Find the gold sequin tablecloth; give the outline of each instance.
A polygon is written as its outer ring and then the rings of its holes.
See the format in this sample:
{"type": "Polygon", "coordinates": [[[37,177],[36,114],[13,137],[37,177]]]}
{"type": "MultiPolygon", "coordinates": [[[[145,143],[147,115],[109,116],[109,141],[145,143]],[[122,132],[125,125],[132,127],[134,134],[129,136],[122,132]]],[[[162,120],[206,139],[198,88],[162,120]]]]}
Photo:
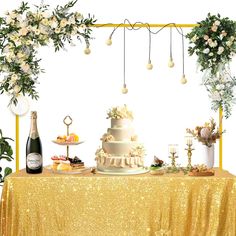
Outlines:
{"type": "Polygon", "coordinates": [[[216,170],[216,175],[212,177],[191,177],[180,174],[170,174],[162,176],[153,176],[148,173],[143,175],[131,176],[105,176],[86,173],[82,175],[64,175],[54,174],[47,170],[37,175],[29,175],[23,170],[18,173],[11,174],[6,180],[3,189],[1,203],[0,235],[5,236],[95,236],[114,236],[118,235],[137,236],[165,235],[182,236],[236,236],[236,177],[225,171],[216,170]]]}

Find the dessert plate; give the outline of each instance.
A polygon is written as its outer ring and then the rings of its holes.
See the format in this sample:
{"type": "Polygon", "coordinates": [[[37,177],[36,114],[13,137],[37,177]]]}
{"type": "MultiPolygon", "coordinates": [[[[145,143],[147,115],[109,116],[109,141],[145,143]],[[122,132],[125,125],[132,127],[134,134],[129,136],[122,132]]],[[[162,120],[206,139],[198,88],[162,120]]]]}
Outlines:
{"type": "Polygon", "coordinates": [[[59,142],[55,140],[52,141],[52,142],[57,144],[60,145],[67,145],[65,146],[72,145],[78,145],[83,143],[86,141],[74,142],[59,142]]]}
{"type": "Polygon", "coordinates": [[[45,166],[44,168],[49,170],[53,172],[53,173],[60,174],[68,174],[66,175],[80,174],[87,170],[91,169],[87,167],[86,167],[82,169],[76,169],[68,171],[53,170],[51,165],[47,165],[49,166],[45,166]]]}
{"type": "Polygon", "coordinates": [[[130,172],[122,172],[118,173],[120,172],[105,171],[100,171],[98,169],[96,173],[106,175],[113,175],[120,176],[135,175],[147,173],[151,170],[144,168],[142,169],[130,172]]]}

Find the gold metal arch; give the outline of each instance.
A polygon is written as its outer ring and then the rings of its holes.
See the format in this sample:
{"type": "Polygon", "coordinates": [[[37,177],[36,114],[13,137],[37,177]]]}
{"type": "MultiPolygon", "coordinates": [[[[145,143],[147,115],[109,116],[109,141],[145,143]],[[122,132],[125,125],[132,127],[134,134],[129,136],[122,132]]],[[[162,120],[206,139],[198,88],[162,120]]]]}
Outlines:
{"type": "MultiPolygon", "coordinates": [[[[198,26],[198,24],[155,24],[157,23],[151,24],[153,23],[148,24],[144,24],[138,23],[139,24],[135,24],[135,27],[145,28],[146,27],[156,28],[160,27],[159,28],[166,26],[167,27],[173,27],[192,28],[198,26]]],[[[15,137],[15,146],[16,160],[15,158],[16,172],[20,171],[19,170],[19,124],[19,117],[20,116],[16,115],[15,124],[16,128],[15,137]]],[[[118,24],[108,23],[106,24],[95,24],[91,27],[98,27],[96,28],[107,27],[115,28],[118,27],[130,27],[130,24],[118,24]]],[[[222,135],[219,141],[219,168],[222,169],[223,169],[223,138],[222,135]]],[[[219,127],[221,133],[223,130],[223,110],[221,109],[219,109],[219,127]]]]}

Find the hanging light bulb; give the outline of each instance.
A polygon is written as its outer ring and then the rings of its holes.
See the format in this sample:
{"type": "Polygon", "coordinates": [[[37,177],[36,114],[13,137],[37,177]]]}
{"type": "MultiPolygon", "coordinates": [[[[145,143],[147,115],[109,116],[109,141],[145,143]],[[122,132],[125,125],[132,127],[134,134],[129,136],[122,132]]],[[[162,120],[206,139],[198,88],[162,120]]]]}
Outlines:
{"type": "Polygon", "coordinates": [[[146,67],[148,70],[152,70],[153,68],[153,64],[152,66],[151,61],[150,59],[146,67]]]}
{"type": "Polygon", "coordinates": [[[173,68],[175,64],[174,63],[172,58],[170,58],[168,64],[168,65],[169,68],[173,68]]]}
{"type": "Polygon", "coordinates": [[[106,44],[109,46],[113,45],[112,44],[112,40],[110,36],[108,40],[107,38],[106,44]]]}
{"type": "Polygon", "coordinates": [[[88,55],[92,52],[91,51],[89,47],[86,47],[84,51],[85,54],[88,55]]]}
{"type": "Polygon", "coordinates": [[[184,74],[183,75],[180,81],[181,83],[182,84],[186,84],[187,82],[187,80],[184,74]]]}
{"type": "Polygon", "coordinates": [[[129,93],[128,92],[128,87],[127,89],[126,84],[124,84],[122,89],[122,93],[125,94],[129,93]]]}

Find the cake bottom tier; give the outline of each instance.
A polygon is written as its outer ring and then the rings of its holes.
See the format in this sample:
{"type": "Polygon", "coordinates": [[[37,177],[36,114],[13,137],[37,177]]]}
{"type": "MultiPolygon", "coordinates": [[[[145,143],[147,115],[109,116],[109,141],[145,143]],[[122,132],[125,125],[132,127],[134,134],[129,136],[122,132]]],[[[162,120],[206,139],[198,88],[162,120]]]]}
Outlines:
{"type": "Polygon", "coordinates": [[[115,156],[114,156],[110,156],[106,157],[97,157],[97,169],[100,171],[107,172],[111,172],[126,173],[136,171],[143,168],[144,166],[143,157],[136,156],[136,157],[115,156]]]}

